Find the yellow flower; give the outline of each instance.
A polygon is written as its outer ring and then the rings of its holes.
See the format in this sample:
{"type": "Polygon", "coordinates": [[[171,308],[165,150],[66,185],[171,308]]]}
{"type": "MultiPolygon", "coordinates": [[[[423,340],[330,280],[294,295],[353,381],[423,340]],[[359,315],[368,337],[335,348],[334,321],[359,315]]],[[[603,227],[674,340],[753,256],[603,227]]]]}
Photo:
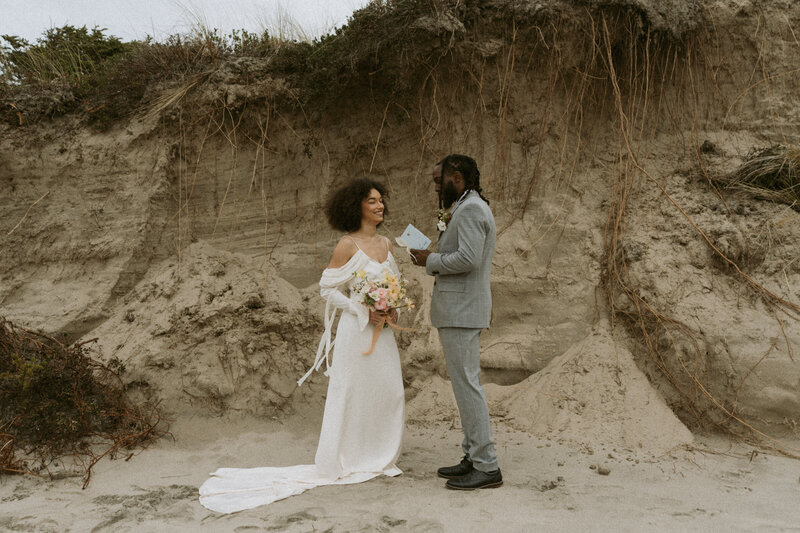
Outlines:
{"type": "Polygon", "coordinates": [[[356,272],[356,276],[361,279],[365,279],[366,277],[366,271],[362,269],[356,272]]]}

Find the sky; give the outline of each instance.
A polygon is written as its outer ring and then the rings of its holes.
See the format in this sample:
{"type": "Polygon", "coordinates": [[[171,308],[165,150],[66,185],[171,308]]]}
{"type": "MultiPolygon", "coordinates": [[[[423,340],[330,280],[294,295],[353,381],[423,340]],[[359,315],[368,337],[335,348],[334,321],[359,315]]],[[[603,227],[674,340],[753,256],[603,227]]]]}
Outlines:
{"type": "Polygon", "coordinates": [[[0,0],[0,34],[15,35],[33,41],[49,28],[66,25],[108,28],[107,34],[114,35],[125,41],[145,38],[148,34],[159,40],[171,34],[186,32],[198,21],[210,28],[217,28],[224,33],[241,28],[256,32],[290,26],[283,21],[294,21],[308,38],[318,36],[346,23],[353,11],[367,4],[369,0],[0,0]]]}

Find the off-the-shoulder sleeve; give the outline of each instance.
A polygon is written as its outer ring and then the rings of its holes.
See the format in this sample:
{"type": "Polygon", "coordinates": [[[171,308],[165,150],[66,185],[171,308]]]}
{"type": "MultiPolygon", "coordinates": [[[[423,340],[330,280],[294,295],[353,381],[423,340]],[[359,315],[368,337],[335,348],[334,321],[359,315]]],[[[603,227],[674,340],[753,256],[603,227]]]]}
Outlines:
{"type": "Polygon", "coordinates": [[[342,293],[338,287],[320,287],[320,294],[325,301],[333,307],[355,315],[358,320],[359,328],[363,331],[368,323],[369,319],[369,311],[367,307],[361,303],[353,300],[342,293]]]}
{"type": "Polygon", "coordinates": [[[323,272],[319,283],[321,296],[326,302],[334,307],[351,313],[357,317],[360,330],[364,330],[369,321],[369,311],[366,306],[349,298],[343,293],[343,289],[353,278],[358,270],[365,266],[365,262],[361,257],[365,255],[357,252],[344,266],[336,268],[326,268],[323,272]]]}
{"type": "Polygon", "coordinates": [[[299,387],[307,378],[325,362],[326,366],[325,375],[329,375],[327,369],[330,365],[330,352],[334,344],[332,337],[333,324],[337,308],[355,315],[358,321],[359,327],[363,332],[369,322],[369,311],[366,306],[347,297],[341,290],[354,276],[357,271],[364,266],[356,253],[344,266],[337,268],[328,268],[323,271],[319,284],[321,297],[326,301],[324,316],[325,329],[319,343],[314,363],[308,371],[298,382],[299,387]]]}

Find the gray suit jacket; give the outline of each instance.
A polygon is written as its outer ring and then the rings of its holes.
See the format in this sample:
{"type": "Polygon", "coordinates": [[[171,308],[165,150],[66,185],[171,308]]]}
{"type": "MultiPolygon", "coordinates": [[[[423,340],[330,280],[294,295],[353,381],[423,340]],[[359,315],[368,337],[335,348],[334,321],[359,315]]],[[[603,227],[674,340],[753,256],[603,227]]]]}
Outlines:
{"type": "Polygon", "coordinates": [[[427,273],[436,277],[432,297],[430,317],[433,327],[489,328],[492,306],[490,279],[496,239],[496,229],[493,215],[489,207],[475,191],[471,191],[451,208],[452,217],[445,230],[440,236],[436,253],[429,254],[426,269],[427,273]]]}

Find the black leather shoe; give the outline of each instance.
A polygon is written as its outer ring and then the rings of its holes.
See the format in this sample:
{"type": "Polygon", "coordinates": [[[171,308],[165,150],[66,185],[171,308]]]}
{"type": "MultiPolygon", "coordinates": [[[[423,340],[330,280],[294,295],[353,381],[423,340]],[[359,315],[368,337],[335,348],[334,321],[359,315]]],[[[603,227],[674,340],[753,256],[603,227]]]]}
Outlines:
{"type": "Polygon", "coordinates": [[[458,465],[439,468],[437,471],[438,476],[447,479],[456,479],[466,475],[473,471],[473,466],[472,462],[469,458],[469,455],[465,455],[458,465]]]}
{"type": "Polygon", "coordinates": [[[466,475],[456,479],[450,479],[446,484],[447,489],[462,490],[470,490],[500,487],[503,483],[500,469],[487,473],[474,469],[466,475]]]}

